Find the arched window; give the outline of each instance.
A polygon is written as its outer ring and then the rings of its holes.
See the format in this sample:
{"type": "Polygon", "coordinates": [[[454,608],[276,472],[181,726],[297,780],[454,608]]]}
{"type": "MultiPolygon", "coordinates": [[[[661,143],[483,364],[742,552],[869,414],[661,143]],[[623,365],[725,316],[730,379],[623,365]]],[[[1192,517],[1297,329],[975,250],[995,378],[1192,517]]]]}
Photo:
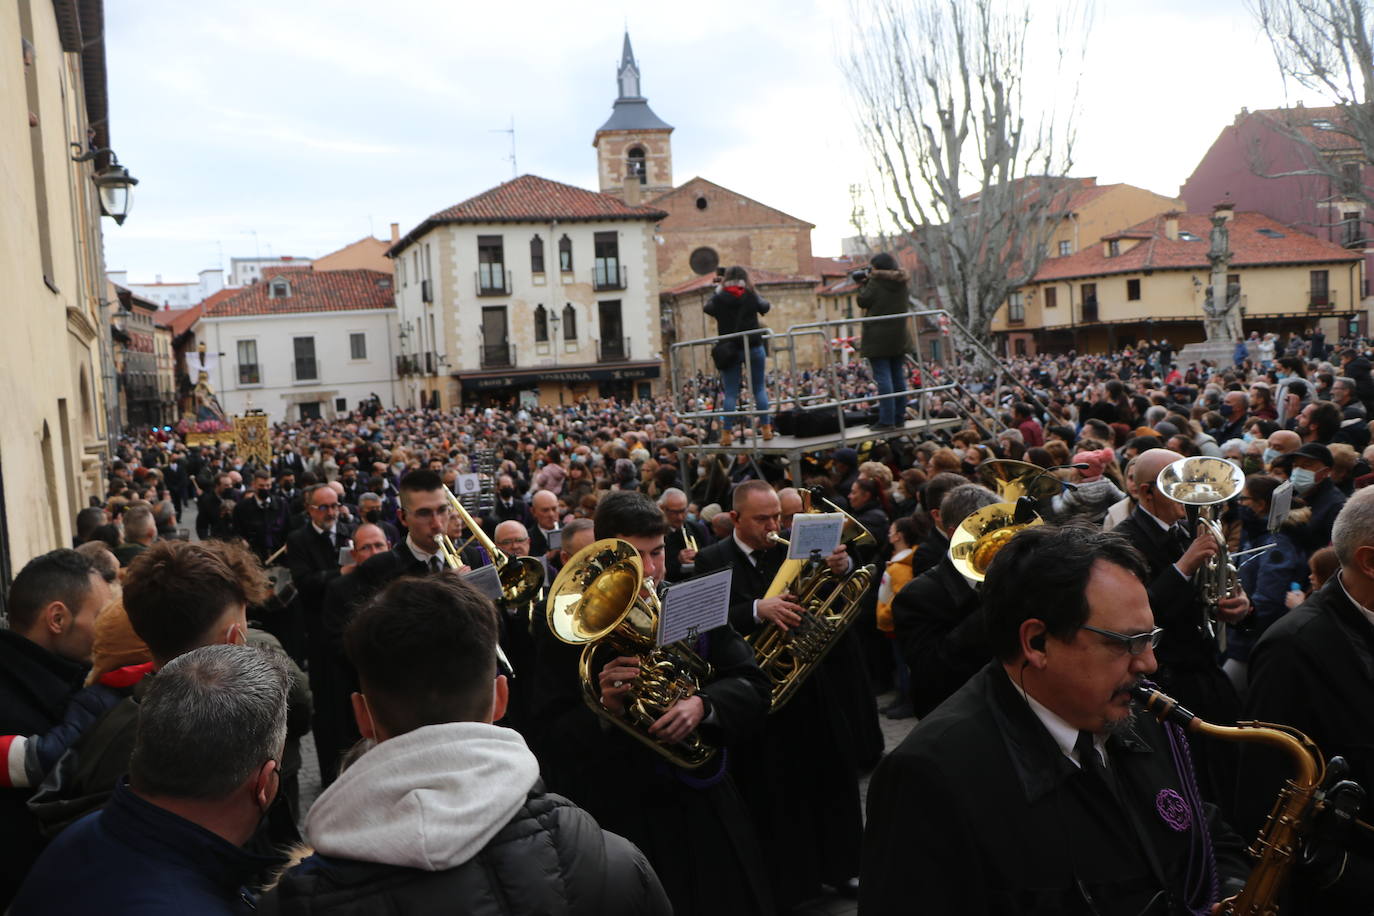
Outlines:
{"type": "Polygon", "coordinates": [[[565,233],[558,243],[560,270],[564,272],[571,272],[573,269],[572,246],[570,238],[565,233]]]}
{"type": "Polygon", "coordinates": [[[531,273],[545,273],[545,253],[544,244],[541,237],[536,234],[531,240],[530,247],[531,273]]]}
{"type": "Polygon", "coordinates": [[[577,341],[576,318],[576,313],[574,307],[568,302],[563,310],[563,336],[565,341],[577,341]]]}
{"type": "Polygon", "coordinates": [[[534,313],[535,331],[535,338],[536,342],[548,342],[548,318],[547,311],[541,303],[537,307],[534,313]]]}
{"type": "Polygon", "coordinates": [[[627,153],[627,159],[626,180],[632,180],[637,178],[640,184],[645,184],[647,180],[645,151],[642,147],[636,146],[630,148],[627,153]]]}

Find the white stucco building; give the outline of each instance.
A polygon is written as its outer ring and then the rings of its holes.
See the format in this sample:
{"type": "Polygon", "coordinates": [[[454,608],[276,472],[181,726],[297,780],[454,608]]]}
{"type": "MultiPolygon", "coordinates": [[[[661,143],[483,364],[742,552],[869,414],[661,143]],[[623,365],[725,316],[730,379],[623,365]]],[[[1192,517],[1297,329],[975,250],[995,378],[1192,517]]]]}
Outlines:
{"type": "Polygon", "coordinates": [[[192,307],[225,287],[222,270],[218,269],[208,269],[198,272],[198,280],[182,282],[163,282],[161,274],[157,276],[154,282],[148,283],[128,282],[127,271],[108,271],[107,278],[112,282],[128,290],[138,297],[162,307],[181,309],[192,307]]]}
{"type": "Polygon", "coordinates": [[[218,359],[210,381],[226,414],[239,414],[249,407],[265,410],[272,422],[314,417],[332,418],[357,406],[375,393],[387,407],[394,406],[393,378],[396,317],[391,276],[374,270],[316,271],[298,268],[268,268],[260,281],[232,295],[206,304],[196,335],[218,359]]]}
{"type": "Polygon", "coordinates": [[[410,407],[536,400],[550,405],[584,396],[647,397],[662,372],[654,227],[666,214],[654,208],[628,204],[614,197],[527,174],[432,215],[393,245],[388,253],[395,261],[401,403],[410,407]]]}

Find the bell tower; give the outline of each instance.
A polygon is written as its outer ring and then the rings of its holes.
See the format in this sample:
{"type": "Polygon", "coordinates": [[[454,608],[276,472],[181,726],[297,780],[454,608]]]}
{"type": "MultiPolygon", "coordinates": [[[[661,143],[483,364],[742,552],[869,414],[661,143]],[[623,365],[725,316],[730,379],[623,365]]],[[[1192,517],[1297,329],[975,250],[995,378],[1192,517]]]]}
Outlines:
{"type": "Polygon", "coordinates": [[[673,189],[670,135],[673,129],[652,111],[641,91],[639,67],[634,57],[629,36],[627,31],[624,36],[622,57],[617,74],[618,95],[610,117],[596,132],[593,144],[597,151],[599,187],[601,191],[615,196],[633,205],[673,189]]]}

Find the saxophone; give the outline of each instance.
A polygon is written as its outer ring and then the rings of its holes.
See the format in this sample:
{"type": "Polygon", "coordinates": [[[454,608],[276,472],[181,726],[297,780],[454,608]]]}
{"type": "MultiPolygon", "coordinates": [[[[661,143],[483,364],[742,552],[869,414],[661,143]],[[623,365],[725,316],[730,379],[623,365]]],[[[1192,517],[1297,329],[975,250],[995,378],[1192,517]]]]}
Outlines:
{"type": "Polygon", "coordinates": [[[1222,902],[1220,913],[1247,916],[1272,916],[1279,912],[1279,898],[1287,884],[1293,866],[1301,854],[1300,844],[1327,803],[1323,788],[1327,767],[1317,746],[1300,731],[1287,726],[1245,720],[1234,727],[1221,726],[1206,722],[1178,704],[1176,700],[1147,685],[1139,685],[1132,690],[1133,697],[1162,722],[1170,721],[1188,731],[1228,741],[1260,743],[1284,751],[1293,761],[1294,774],[1279,792],[1277,799],[1258,836],[1247,851],[1256,861],[1241,894],[1222,902]]]}

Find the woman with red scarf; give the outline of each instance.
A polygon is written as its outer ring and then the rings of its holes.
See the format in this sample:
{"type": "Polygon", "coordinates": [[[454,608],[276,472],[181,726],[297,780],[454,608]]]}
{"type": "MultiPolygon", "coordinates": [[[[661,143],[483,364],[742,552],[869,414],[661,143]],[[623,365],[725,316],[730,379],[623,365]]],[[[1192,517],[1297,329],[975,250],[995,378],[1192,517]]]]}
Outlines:
{"type": "MultiPolygon", "coordinates": [[[[762,333],[717,342],[712,350],[712,357],[721,374],[724,390],[723,409],[727,414],[736,409],[740,394],[745,355],[744,340],[748,340],[748,362],[751,376],[750,387],[756,408],[762,410],[760,432],[764,440],[770,440],[773,435],[766,384],[766,350],[762,333]]],[[[704,306],[704,312],[716,320],[717,334],[724,335],[761,328],[757,316],[768,313],[771,304],[757,295],[744,268],[733,265],[724,272],[720,288],[704,306]]],[[[720,438],[720,445],[730,445],[733,437],[732,429],[741,429],[746,425],[745,416],[727,417],[720,438]]]]}

